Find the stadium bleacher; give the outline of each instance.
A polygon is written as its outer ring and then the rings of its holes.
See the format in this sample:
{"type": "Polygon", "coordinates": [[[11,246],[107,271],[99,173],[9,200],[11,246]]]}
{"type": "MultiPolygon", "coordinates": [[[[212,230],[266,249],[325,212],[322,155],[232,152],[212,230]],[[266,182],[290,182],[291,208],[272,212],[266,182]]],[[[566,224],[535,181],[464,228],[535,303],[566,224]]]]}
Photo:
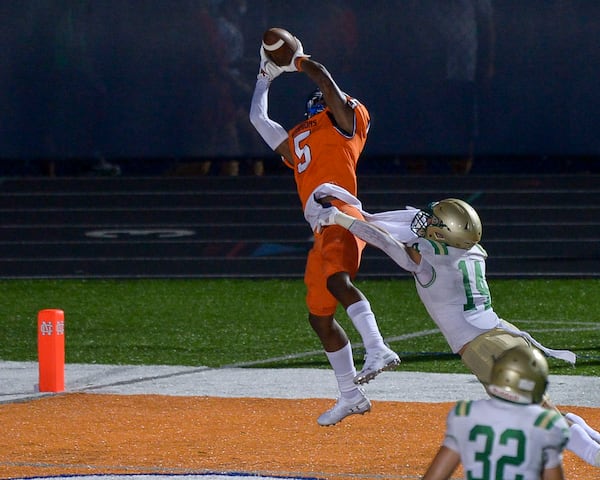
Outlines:
{"type": "MultiPolygon", "coordinates": [[[[301,278],[312,235],[303,218],[292,177],[288,175],[209,177],[4,177],[0,187],[0,209],[2,217],[0,244],[0,278],[301,278]]],[[[468,201],[479,211],[483,224],[483,244],[490,256],[487,267],[489,278],[592,278],[600,276],[600,176],[593,174],[527,175],[362,175],[359,196],[366,210],[374,212],[411,206],[422,207],[431,201],[456,196],[468,201]]],[[[373,247],[366,247],[360,277],[367,278],[407,276],[389,258],[373,247]]]]}

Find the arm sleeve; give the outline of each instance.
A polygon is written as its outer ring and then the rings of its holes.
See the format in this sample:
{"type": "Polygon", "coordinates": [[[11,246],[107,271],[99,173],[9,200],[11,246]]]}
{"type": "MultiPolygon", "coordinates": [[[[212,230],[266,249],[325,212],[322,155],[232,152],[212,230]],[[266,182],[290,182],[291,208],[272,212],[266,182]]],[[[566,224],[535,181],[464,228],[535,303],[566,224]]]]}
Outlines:
{"type": "Polygon", "coordinates": [[[270,148],[274,150],[283,142],[288,139],[288,133],[279,123],[275,122],[268,117],[268,98],[269,80],[266,78],[258,78],[256,84],[252,99],[249,117],[252,124],[270,148]]]}
{"type": "Polygon", "coordinates": [[[336,222],[349,230],[352,234],[370,244],[380,249],[390,257],[396,263],[405,270],[412,272],[416,272],[420,270],[420,266],[412,261],[407,252],[404,244],[397,241],[386,231],[378,227],[362,221],[354,221],[350,224],[344,224],[342,219],[338,219],[336,214],[336,222]]]}

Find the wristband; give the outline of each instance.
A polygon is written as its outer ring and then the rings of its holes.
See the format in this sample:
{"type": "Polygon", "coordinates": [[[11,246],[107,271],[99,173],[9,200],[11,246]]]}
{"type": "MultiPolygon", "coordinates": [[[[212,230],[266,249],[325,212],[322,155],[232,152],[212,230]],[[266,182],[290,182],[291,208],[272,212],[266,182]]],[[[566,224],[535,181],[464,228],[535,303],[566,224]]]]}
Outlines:
{"type": "Polygon", "coordinates": [[[304,61],[308,59],[308,57],[306,56],[298,56],[294,61],[294,65],[297,71],[301,72],[302,71],[301,64],[304,61]]]}
{"type": "Polygon", "coordinates": [[[342,212],[336,212],[334,219],[336,224],[341,226],[347,230],[349,230],[353,223],[355,222],[356,218],[346,214],[342,212]]]}

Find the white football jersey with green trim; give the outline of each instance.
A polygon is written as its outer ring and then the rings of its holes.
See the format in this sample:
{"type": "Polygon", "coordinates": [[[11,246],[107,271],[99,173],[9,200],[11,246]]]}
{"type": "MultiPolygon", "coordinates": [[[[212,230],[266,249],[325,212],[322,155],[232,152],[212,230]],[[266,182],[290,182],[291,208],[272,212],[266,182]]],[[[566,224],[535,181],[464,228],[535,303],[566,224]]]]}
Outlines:
{"type": "Polygon", "coordinates": [[[481,245],[476,245],[469,250],[458,249],[439,242],[419,238],[411,246],[419,251],[422,257],[421,263],[414,273],[418,294],[429,314],[445,337],[454,353],[467,343],[486,331],[500,326],[500,319],[491,306],[491,298],[485,275],[485,262],[487,254],[481,245]]]}
{"type": "Polygon", "coordinates": [[[546,409],[537,404],[523,405],[515,404],[494,398],[482,400],[458,402],[449,413],[447,419],[447,427],[443,445],[460,454],[466,478],[489,479],[501,478],[506,479],[539,480],[544,469],[557,467],[562,461],[562,453],[569,437],[569,430],[566,420],[557,412],[546,409]]]}
{"type": "MultiPolygon", "coordinates": [[[[522,336],[549,356],[562,359],[574,365],[576,358],[575,354],[567,350],[556,350],[545,347],[527,333],[518,329],[513,325],[500,319],[492,308],[490,291],[487,284],[485,263],[487,256],[485,249],[478,244],[467,250],[451,247],[446,244],[422,238],[410,241],[409,246],[405,246],[407,235],[405,230],[409,230],[407,222],[398,220],[398,234],[391,234],[379,225],[373,225],[367,222],[353,221],[347,228],[353,234],[385,252],[402,268],[413,273],[420,298],[430,316],[442,333],[454,353],[458,353],[462,347],[480,335],[495,328],[501,328],[513,334],[522,336]],[[409,248],[414,248],[420,252],[421,260],[418,265],[413,261],[409,253],[409,248]]],[[[387,212],[394,215],[397,211],[387,212]]]]}

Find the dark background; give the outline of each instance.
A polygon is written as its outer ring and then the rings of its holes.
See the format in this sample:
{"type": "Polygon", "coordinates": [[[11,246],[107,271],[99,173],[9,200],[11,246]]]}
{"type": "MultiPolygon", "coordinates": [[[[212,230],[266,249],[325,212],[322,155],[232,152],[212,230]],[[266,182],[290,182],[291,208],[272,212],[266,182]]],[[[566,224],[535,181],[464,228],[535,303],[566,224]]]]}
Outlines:
{"type": "MultiPolygon", "coordinates": [[[[270,26],[286,27],[302,40],[305,51],[327,66],[343,89],[366,104],[372,115],[372,131],[364,154],[385,169],[403,168],[415,158],[430,158],[431,165],[448,156],[464,155],[466,120],[448,95],[446,60],[448,41],[439,20],[449,5],[472,13],[474,2],[463,0],[282,1],[270,0],[3,0],[0,5],[2,19],[0,69],[0,159],[14,171],[28,167],[32,173],[44,158],[93,165],[100,157],[111,162],[160,170],[160,163],[182,159],[265,158],[272,166],[279,162],[249,125],[247,114],[259,60],[261,33],[270,26]]],[[[473,80],[466,83],[477,92],[474,172],[499,171],[598,171],[600,148],[600,2],[585,0],[492,0],[494,43],[487,43],[482,26],[478,26],[478,66],[473,80]]],[[[304,101],[313,86],[303,74],[285,74],[272,84],[271,116],[289,129],[302,118],[304,101]]],[[[464,31],[466,41],[474,32],[464,31]]]]}

